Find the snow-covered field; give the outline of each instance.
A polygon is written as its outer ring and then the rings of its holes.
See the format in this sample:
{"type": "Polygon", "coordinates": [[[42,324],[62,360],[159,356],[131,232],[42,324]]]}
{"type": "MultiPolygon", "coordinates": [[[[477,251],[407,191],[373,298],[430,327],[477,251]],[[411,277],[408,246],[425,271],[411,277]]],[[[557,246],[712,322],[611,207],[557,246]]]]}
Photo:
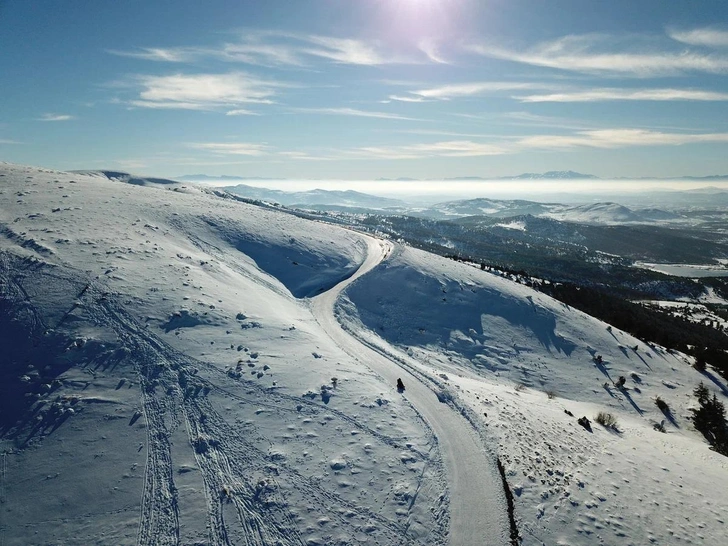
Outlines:
{"type": "Polygon", "coordinates": [[[712,452],[688,420],[693,388],[701,381],[723,398],[726,384],[715,372],[697,373],[687,358],[649,345],[530,289],[484,271],[333,226],[217,195],[190,185],[131,185],[94,173],[64,173],[0,163],[0,336],[4,349],[0,367],[0,544],[15,544],[504,544],[508,542],[506,498],[496,465],[499,458],[515,500],[515,517],[523,544],[725,544],[728,503],[728,459],[712,452]],[[615,415],[619,431],[601,427],[592,419],[601,410],[615,415]],[[658,395],[673,409],[668,419],[653,403],[658,395]],[[576,423],[581,415],[593,420],[591,433],[576,423]],[[399,394],[393,382],[402,376],[408,389],[399,394]],[[621,375],[628,379],[624,390],[612,385],[621,375]],[[664,420],[666,434],[652,427],[664,420]]]}

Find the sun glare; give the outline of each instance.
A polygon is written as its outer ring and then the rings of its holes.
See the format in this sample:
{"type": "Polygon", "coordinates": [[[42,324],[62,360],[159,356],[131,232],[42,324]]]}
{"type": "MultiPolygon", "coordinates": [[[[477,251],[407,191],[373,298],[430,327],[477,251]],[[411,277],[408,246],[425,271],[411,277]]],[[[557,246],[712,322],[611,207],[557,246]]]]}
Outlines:
{"type": "Polygon", "coordinates": [[[377,22],[378,30],[384,32],[392,42],[418,45],[424,40],[428,41],[432,40],[445,41],[463,31],[466,24],[464,15],[466,0],[400,0],[396,1],[386,0],[379,3],[377,22]]]}

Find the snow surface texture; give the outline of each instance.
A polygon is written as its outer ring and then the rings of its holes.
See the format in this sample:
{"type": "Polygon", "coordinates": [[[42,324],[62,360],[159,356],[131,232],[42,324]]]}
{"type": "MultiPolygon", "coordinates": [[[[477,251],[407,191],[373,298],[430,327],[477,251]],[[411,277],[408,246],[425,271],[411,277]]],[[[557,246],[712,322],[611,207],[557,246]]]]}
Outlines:
{"type": "Polygon", "coordinates": [[[714,371],[698,374],[683,355],[667,353],[520,285],[458,263],[181,184],[128,184],[99,173],[62,173],[0,164],[0,336],[4,349],[0,367],[0,543],[10,544],[506,544],[503,489],[492,484],[494,456],[503,460],[523,544],[724,544],[728,459],[711,452],[687,418],[692,389],[702,380],[722,398],[728,390],[714,371]],[[607,410],[617,416],[619,433],[592,423],[592,433],[577,425],[575,418],[607,410]],[[663,416],[652,400],[658,395],[670,404],[671,414],[663,416]],[[338,328],[330,309],[343,288],[335,310],[347,333],[338,328]],[[403,377],[407,391],[396,393],[394,377],[403,377]],[[621,374],[628,378],[625,390],[612,385],[621,374]],[[653,423],[665,420],[666,435],[653,430],[653,423]]]}
{"type": "Polygon", "coordinates": [[[2,544],[439,544],[446,543],[449,517],[447,487],[436,438],[407,400],[344,352],[322,331],[305,302],[291,295],[323,291],[355,272],[366,256],[367,245],[359,234],[182,186],[144,187],[110,180],[104,176],[62,173],[4,165],[0,171],[0,288],[0,329],[5,353],[2,363],[3,402],[1,417],[2,487],[2,544]]]}
{"type": "Polygon", "coordinates": [[[659,346],[649,346],[623,332],[526,287],[472,267],[407,248],[350,286],[338,307],[343,320],[372,343],[400,359],[402,364],[431,378],[440,379],[442,394],[477,420],[486,437],[495,441],[514,495],[519,529],[524,544],[724,544],[727,533],[725,521],[728,499],[723,492],[728,484],[728,459],[707,449],[706,443],[688,419],[689,407],[696,406],[690,391],[702,380],[724,400],[728,393],[724,382],[715,372],[697,373],[683,354],[671,354],[659,346]],[[600,410],[614,414],[618,422],[617,430],[602,427],[593,421],[600,410]],[[672,409],[666,416],[654,404],[659,395],[672,409]],[[592,433],[575,422],[583,415],[592,420],[592,433]],[[614,386],[620,375],[628,379],[624,390],[614,386]],[[655,430],[654,425],[664,421],[665,435],[655,430]]]}

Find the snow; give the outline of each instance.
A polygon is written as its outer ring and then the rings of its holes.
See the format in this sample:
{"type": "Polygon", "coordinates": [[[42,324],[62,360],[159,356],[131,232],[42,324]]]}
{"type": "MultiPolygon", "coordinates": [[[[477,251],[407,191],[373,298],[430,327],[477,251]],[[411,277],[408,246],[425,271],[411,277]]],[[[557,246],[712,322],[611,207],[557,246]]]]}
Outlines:
{"type": "Polygon", "coordinates": [[[360,322],[424,374],[442,379],[459,406],[476,416],[491,445],[497,444],[516,498],[516,511],[525,544],[571,544],[589,540],[630,544],[690,542],[721,544],[726,533],[722,514],[728,507],[728,499],[716,493],[727,484],[728,459],[709,451],[688,420],[692,389],[702,380],[720,396],[726,396],[725,383],[713,372],[703,375],[694,370],[685,356],[647,345],[621,331],[525,287],[486,272],[408,248],[350,287],[347,293],[350,302],[340,307],[350,313],[352,324],[360,322]],[[614,414],[621,426],[619,434],[593,423],[599,410],[614,414]],[[675,423],[670,423],[653,402],[658,395],[670,405],[675,423]],[[592,434],[575,422],[583,414],[593,422],[592,434]],[[627,378],[626,390],[613,386],[619,375],[627,378]],[[665,420],[666,435],[654,430],[654,424],[665,420]],[[594,361],[595,354],[603,356],[601,365],[594,361]]]}
{"type": "Polygon", "coordinates": [[[717,267],[711,264],[675,264],[635,262],[634,266],[643,268],[671,275],[691,278],[708,277],[719,277],[728,276],[728,270],[724,267],[717,267]]]}
{"type": "Polygon", "coordinates": [[[363,261],[367,247],[361,236],[349,231],[180,186],[176,189],[130,185],[97,177],[4,166],[0,199],[3,305],[3,345],[16,346],[3,366],[3,379],[28,392],[11,423],[3,419],[1,450],[7,467],[3,480],[3,542],[9,544],[26,543],[29,531],[37,543],[96,543],[131,544],[186,543],[317,544],[374,542],[398,544],[405,535],[411,543],[442,544],[448,528],[446,485],[435,440],[412,406],[369,370],[357,364],[321,331],[304,301],[291,295],[324,290],[350,275],[363,261]],[[50,409],[57,399],[75,412],[59,415],[50,409]],[[316,269],[316,285],[298,267],[316,269]],[[331,469],[331,460],[347,460],[344,469],[331,469]],[[47,393],[40,386],[55,378],[58,383],[47,393]],[[23,384],[23,374],[38,378],[23,384]]]}
{"type": "MultiPolygon", "coordinates": [[[[702,303],[698,303],[686,301],[643,300],[636,302],[649,307],[658,307],[669,311],[672,316],[681,317],[693,323],[703,323],[709,326],[724,328],[728,327],[728,321],[716,314],[712,312],[702,303]]],[[[700,301],[706,299],[715,301],[715,296],[713,291],[713,298],[710,298],[711,288],[708,297],[701,297],[700,301]]]]}
{"type": "Polygon", "coordinates": [[[527,229],[525,222],[519,221],[513,221],[508,223],[500,223],[494,224],[494,227],[500,227],[506,229],[521,231],[526,231],[527,229]]]}
{"type": "Polygon", "coordinates": [[[711,451],[688,419],[692,389],[701,381],[723,398],[726,384],[712,369],[698,374],[689,358],[645,343],[526,287],[479,269],[347,230],[183,184],[126,183],[97,172],[68,173],[4,164],[0,166],[0,336],[5,351],[0,365],[1,543],[10,544],[472,544],[506,544],[509,520],[495,459],[500,460],[515,498],[515,519],[524,544],[724,544],[728,459],[711,451]],[[619,433],[593,422],[599,410],[614,414],[619,433]],[[654,406],[657,395],[670,404],[669,419],[654,406]],[[583,415],[592,420],[592,433],[575,423],[583,415]],[[394,389],[397,376],[407,385],[403,394],[394,389]],[[613,385],[621,375],[627,379],[624,390],[613,385]],[[663,420],[666,434],[652,427],[663,420]]]}

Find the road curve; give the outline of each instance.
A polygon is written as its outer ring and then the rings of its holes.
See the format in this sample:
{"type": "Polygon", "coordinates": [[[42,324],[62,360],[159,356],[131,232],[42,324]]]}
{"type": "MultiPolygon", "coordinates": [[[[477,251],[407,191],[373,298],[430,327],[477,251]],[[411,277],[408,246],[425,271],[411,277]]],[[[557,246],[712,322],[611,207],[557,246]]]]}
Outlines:
{"type": "Polygon", "coordinates": [[[414,376],[391,360],[360,342],[342,329],[335,317],[333,309],[336,299],[347,286],[377,266],[392,251],[392,243],[364,235],[368,248],[367,257],[356,273],[326,292],[310,299],[312,313],[323,329],[339,347],[381,376],[395,389],[396,379],[401,376],[406,386],[405,396],[428,423],[438,440],[447,475],[450,503],[450,523],[449,546],[503,546],[509,544],[509,524],[506,501],[501,479],[494,459],[486,453],[479,438],[468,421],[448,406],[439,402],[432,390],[414,376]]]}

